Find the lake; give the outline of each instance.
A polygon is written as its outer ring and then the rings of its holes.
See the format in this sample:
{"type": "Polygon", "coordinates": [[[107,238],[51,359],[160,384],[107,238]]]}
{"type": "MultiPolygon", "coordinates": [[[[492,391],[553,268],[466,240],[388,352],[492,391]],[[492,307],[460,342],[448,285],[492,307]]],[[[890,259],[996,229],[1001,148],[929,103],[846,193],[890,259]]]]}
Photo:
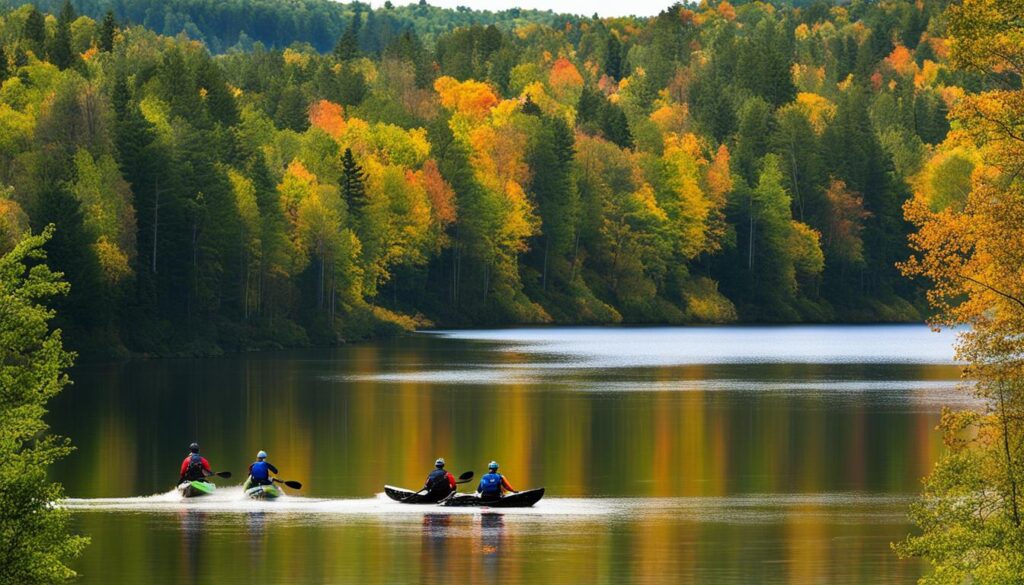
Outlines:
{"type": "Polygon", "coordinates": [[[92,544],[74,565],[83,583],[333,583],[427,582],[640,583],[913,583],[927,568],[920,562],[898,560],[888,545],[912,531],[905,513],[943,446],[936,428],[943,405],[971,405],[969,397],[957,390],[960,369],[953,363],[952,332],[935,333],[923,326],[796,326],[792,327],[560,328],[433,332],[333,349],[271,352],[214,359],[135,361],[77,367],[74,385],[55,401],[49,419],[56,432],[72,437],[79,450],[57,466],[54,476],[65,484],[76,528],[92,537],[92,544]],[[384,483],[418,489],[440,455],[455,475],[471,469],[479,477],[494,458],[516,489],[546,486],[548,494],[532,509],[496,511],[402,505],[382,496],[384,483]],[[214,496],[182,501],[172,489],[188,444],[197,440],[214,468],[235,473],[214,496]],[[237,486],[259,449],[265,449],[284,479],[301,481],[305,488],[271,503],[246,500],[237,486]]]}

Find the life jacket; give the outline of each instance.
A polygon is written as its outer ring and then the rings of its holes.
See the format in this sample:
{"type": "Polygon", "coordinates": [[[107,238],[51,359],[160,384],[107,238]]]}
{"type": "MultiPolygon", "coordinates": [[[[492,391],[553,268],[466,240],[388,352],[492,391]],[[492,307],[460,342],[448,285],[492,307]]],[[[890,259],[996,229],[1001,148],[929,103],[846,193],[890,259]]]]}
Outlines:
{"type": "Polygon", "coordinates": [[[257,481],[265,481],[269,479],[269,464],[265,461],[256,461],[250,467],[250,476],[257,481]]]}
{"type": "Polygon", "coordinates": [[[501,495],[502,485],[502,476],[497,473],[488,473],[482,477],[479,485],[478,490],[482,496],[488,496],[493,497],[501,495]]]}
{"type": "Polygon", "coordinates": [[[447,477],[448,474],[446,470],[442,468],[438,468],[431,472],[428,476],[426,484],[426,488],[432,491],[442,491],[446,492],[450,491],[450,486],[447,477]]]}
{"type": "Polygon", "coordinates": [[[202,463],[202,457],[197,453],[191,454],[189,464],[186,470],[185,478],[190,481],[195,480],[200,480],[205,478],[204,469],[202,463]]]}

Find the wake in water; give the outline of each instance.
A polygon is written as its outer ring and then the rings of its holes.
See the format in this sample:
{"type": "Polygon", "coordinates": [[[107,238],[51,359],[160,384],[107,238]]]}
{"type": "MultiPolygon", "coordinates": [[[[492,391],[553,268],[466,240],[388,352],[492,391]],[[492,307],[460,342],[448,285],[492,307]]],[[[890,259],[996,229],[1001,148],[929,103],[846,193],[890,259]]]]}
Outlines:
{"type": "Polygon", "coordinates": [[[247,497],[240,487],[226,487],[209,496],[185,499],[175,490],[149,496],[119,498],[67,499],[60,504],[69,510],[145,513],[175,513],[185,511],[197,511],[218,514],[270,513],[324,518],[351,516],[418,517],[428,514],[469,515],[495,513],[509,516],[626,517],[632,519],[670,516],[676,519],[729,524],[772,523],[785,518],[827,518],[836,523],[863,523],[866,518],[873,523],[903,523],[910,497],[849,493],[811,494],[756,494],[722,497],[620,498],[546,498],[532,508],[502,509],[445,507],[434,505],[411,505],[395,502],[382,493],[372,498],[330,499],[284,495],[274,501],[254,500],[247,497]]]}

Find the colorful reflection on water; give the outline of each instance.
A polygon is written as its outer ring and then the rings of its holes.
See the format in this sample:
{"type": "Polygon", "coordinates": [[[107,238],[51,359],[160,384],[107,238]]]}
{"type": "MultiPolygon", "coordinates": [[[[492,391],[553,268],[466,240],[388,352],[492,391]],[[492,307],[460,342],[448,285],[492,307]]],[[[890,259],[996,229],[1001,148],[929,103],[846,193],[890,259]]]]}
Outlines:
{"type": "Polygon", "coordinates": [[[887,544],[909,532],[904,510],[942,447],[935,428],[942,405],[966,400],[955,388],[960,373],[950,361],[949,340],[922,327],[808,327],[804,328],[614,329],[557,329],[419,336],[337,349],[269,353],[210,360],[170,360],[87,366],[74,371],[76,385],[56,403],[51,419],[56,430],[73,437],[79,450],[56,471],[75,503],[77,523],[94,541],[79,564],[84,583],[119,582],[396,582],[460,578],[475,582],[650,582],[911,583],[924,568],[894,558],[887,544]],[[401,506],[378,498],[384,483],[418,488],[436,456],[446,456],[452,472],[483,471],[488,460],[497,459],[516,488],[546,486],[549,494],[534,510],[496,514],[401,506]],[[257,449],[266,449],[284,477],[306,484],[284,502],[181,503],[171,494],[140,500],[132,498],[169,492],[188,443],[197,439],[214,466],[241,475],[257,449]]]}

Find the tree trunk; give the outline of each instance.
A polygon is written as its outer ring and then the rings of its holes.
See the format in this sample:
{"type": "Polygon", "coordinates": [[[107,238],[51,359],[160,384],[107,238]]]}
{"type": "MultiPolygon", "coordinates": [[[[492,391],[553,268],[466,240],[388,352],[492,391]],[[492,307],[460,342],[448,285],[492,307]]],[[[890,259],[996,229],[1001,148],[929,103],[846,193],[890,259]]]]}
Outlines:
{"type": "Polygon", "coordinates": [[[1009,416],[1006,410],[1005,395],[1005,384],[1001,381],[997,382],[999,406],[1000,411],[999,418],[1002,429],[1003,447],[1008,481],[1010,489],[1010,500],[1013,522],[1018,529],[1021,525],[1021,514],[1018,500],[1019,490],[1015,464],[1010,444],[1010,431],[1009,416]]]}

